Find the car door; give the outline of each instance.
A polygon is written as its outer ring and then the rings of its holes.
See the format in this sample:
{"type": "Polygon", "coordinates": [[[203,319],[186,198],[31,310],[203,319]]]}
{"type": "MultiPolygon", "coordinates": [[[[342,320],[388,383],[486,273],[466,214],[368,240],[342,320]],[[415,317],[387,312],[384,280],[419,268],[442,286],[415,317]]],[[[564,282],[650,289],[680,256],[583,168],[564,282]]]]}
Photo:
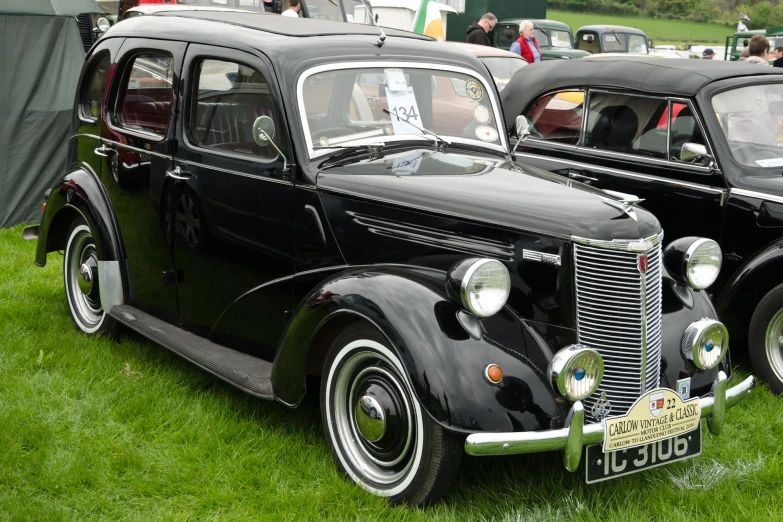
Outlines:
{"type": "Polygon", "coordinates": [[[530,136],[517,146],[516,161],[566,176],[571,172],[571,178],[581,180],[577,171],[570,168],[571,162],[582,133],[585,96],[585,90],[561,90],[548,93],[534,101],[523,114],[527,117],[530,127],[530,136]]]}
{"type": "MultiPolygon", "coordinates": [[[[286,162],[272,145],[260,146],[254,140],[254,123],[262,117],[277,149],[289,151],[289,143],[278,91],[267,66],[259,57],[239,51],[203,45],[190,45],[184,67],[185,99],[180,119],[175,167],[169,174],[176,264],[180,275],[178,285],[179,309],[182,327],[206,337],[226,309],[244,294],[273,280],[284,279],[293,273],[295,240],[293,210],[295,189],[284,168],[286,162]]],[[[258,303],[252,317],[237,318],[245,321],[245,327],[271,333],[283,329],[285,310],[291,311],[291,295],[289,282],[275,284],[275,298],[258,303]]],[[[228,338],[219,342],[238,349],[246,349],[242,339],[228,338]]]]}
{"type": "Polygon", "coordinates": [[[652,212],[661,222],[668,240],[688,235],[705,236],[719,241],[723,215],[723,203],[727,192],[724,178],[712,162],[703,163],[682,161],[683,145],[692,143],[712,149],[697,111],[689,100],[654,96],[647,96],[590,89],[588,100],[588,109],[582,138],[569,165],[571,175],[596,187],[634,195],[644,200],[640,206],[652,212]]]}
{"type": "Polygon", "coordinates": [[[162,191],[166,174],[172,168],[175,131],[175,118],[179,80],[186,44],[182,42],[163,41],[148,39],[126,39],[114,64],[113,81],[109,92],[105,123],[102,129],[102,143],[110,166],[103,179],[117,217],[124,248],[129,279],[128,303],[151,314],[173,323],[177,321],[176,289],[172,277],[174,266],[166,220],[167,202],[162,191]]]}

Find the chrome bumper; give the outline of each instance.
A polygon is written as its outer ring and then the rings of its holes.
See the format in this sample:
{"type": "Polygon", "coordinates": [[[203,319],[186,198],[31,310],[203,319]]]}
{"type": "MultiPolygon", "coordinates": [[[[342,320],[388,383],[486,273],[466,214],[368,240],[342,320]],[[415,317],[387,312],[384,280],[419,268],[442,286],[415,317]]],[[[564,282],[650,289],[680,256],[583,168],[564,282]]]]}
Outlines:
{"type": "MultiPolygon", "coordinates": [[[[564,428],[551,430],[530,432],[490,433],[479,433],[468,435],[465,444],[466,454],[478,456],[520,454],[559,450],[564,450],[564,464],[569,471],[574,471],[579,467],[584,446],[601,443],[604,436],[603,423],[584,425],[584,408],[580,400],[572,406],[564,428]]],[[[728,378],[722,370],[714,382],[714,396],[699,399],[702,417],[707,419],[708,426],[711,432],[716,435],[722,431],[725,421],[726,410],[745,399],[755,387],[755,378],[751,376],[732,388],[728,388],[728,378]]]]}

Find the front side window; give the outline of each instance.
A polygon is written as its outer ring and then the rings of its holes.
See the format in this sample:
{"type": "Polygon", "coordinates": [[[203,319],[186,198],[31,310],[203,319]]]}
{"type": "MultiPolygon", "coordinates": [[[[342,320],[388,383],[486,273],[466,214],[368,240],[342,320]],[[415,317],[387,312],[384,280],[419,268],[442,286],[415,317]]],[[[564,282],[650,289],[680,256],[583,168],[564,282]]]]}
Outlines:
{"type": "Polygon", "coordinates": [[[542,29],[536,27],[534,30],[534,37],[537,41],[540,47],[549,47],[551,46],[549,37],[547,33],[542,29]]]}
{"type": "Polygon", "coordinates": [[[198,145],[227,152],[269,158],[277,157],[276,151],[269,145],[263,147],[255,143],[253,135],[253,125],[260,116],[269,116],[274,124],[275,134],[272,139],[278,147],[282,145],[278,112],[267,82],[261,73],[251,67],[234,62],[212,59],[206,59],[196,65],[194,76],[197,80],[195,85],[190,126],[190,137],[198,145]]]}
{"type": "Polygon", "coordinates": [[[584,145],[595,149],[663,159],[667,159],[667,138],[668,130],[659,126],[662,117],[669,107],[666,98],[658,98],[597,92],[592,92],[590,98],[584,145]]]}
{"type": "Polygon", "coordinates": [[[304,76],[299,94],[304,109],[305,129],[315,147],[327,148],[333,145],[408,140],[432,140],[425,130],[437,133],[446,140],[467,141],[497,149],[502,147],[498,123],[491,96],[482,80],[464,73],[412,67],[368,67],[324,71],[304,76]]]}
{"type": "Polygon", "coordinates": [[[87,119],[94,119],[98,118],[102,109],[104,97],[111,61],[110,54],[107,52],[100,56],[87,77],[83,85],[82,95],[80,100],[79,107],[80,117],[87,119]]]}
{"type": "Polygon", "coordinates": [[[520,58],[492,57],[484,57],[480,59],[487,67],[491,74],[499,92],[502,92],[512,77],[518,70],[527,65],[526,61],[520,58]]]}
{"type": "Polygon", "coordinates": [[[551,46],[555,48],[566,49],[572,49],[571,35],[568,31],[556,30],[552,29],[549,31],[550,35],[550,42],[551,46]]]}
{"type": "Polygon", "coordinates": [[[740,164],[753,167],[783,167],[783,84],[768,84],[742,87],[722,92],[712,97],[711,103],[725,138],[728,142],[733,157],[740,164]]]}
{"type": "Polygon", "coordinates": [[[648,50],[647,41],[646,37],[640,35],[632,34],[628,36],[628,51],[632,53],[648,54],[648,50]]]}
{"type": "Polygon", "coordinates": [[[531,137],[549,141],[577,146],[581,132],[585,95],[584,91],[563,91],[565,92],[550,93],[540,98],[531,106],[526,115],[531,126],[531,137]]]}
{"type": "Polygon", "coordinates": [[[123,78],[123,84],[121,94],[118,102],[117,123],[125,128],[162,135],[166,134],[169,125],[174,97],[174,59],[169,53],[144,53],[134,56],[123,78]]]}

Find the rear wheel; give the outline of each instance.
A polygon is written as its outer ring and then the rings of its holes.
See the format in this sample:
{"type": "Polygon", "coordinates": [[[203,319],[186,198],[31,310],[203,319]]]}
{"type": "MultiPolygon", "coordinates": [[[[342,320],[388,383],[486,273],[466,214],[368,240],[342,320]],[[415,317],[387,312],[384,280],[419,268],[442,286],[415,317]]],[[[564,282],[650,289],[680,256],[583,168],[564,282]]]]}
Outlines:
{"type": "Polygon", "coordinates": [[[321,386],[321,404],[323,424],[334,459],[340,471],[366,490],[376,495],[388,497],[392,502],[402,502],[415,506],[435,502],[447,492],[457,475],[465,439],[444,429],[423,412],[413,392],[400,361],[377,330],[364,324],[356,324],[346,328],[333,342],[325,362],[321,386]]]}
{"type": "Polygon", "coordinates": [[[72,317],[79,330],[89,335],[110,333],[114,330],[115,324],[114,320],[107,316],[101,305],[100,295],[98,262],[102,254],[98,252],[90,227],[83,220],[78,219],[70,226],[64,257],[64,283],[67,300],[72,317]]]}
{"type": "Polygon", "coordinates": [[[752,317],[749,330],[749,353],[755,372],[768,383],[775,393],[783,395],[783,283],[773,289],[761,300],[752,317]]]}

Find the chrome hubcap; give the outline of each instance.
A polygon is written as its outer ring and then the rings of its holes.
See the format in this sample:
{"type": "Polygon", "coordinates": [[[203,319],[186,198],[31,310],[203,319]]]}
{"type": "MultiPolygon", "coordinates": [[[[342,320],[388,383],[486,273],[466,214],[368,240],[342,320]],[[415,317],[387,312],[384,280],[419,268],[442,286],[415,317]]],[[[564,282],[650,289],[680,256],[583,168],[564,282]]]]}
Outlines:
{"type": "Polygon", "coordinates": [[[65,281],[71,308],[82,324],[87,328],[97,325],[101,322],[103,315],[100,299],[98,261],[96,248],[92,236],[85,226],[83,231],[76,233],[67,249],[65,264],[65,281]]]}
{"type": "Polygon", "coordinates": [[[765,338],[766,352],[768,360],[776,376],[779,380],[783,381],[783,308],[775,314],[769,322],[765,338]]]}
{"type": "Polygon", "coordinates": [[[79,268],[79,272],[81,277],[78,280],[79,287],[82,293],[86,295],[90,293],[93,285],[93,273],[91,268],[88,263],[82,263],[79,268]]]}
{"type": "Polygon", "coordinates": [[[339,371],[334,388],[334,409],[335,427],[346,454],[354,466],[374,482],[380,484],[390,484],[397,481],[407,473],[412,463],[416,436],[413,418],[413,406],[405,384],[395,367],[384,356],[371,351],[357,353],[349,357],[339,371]]]}

